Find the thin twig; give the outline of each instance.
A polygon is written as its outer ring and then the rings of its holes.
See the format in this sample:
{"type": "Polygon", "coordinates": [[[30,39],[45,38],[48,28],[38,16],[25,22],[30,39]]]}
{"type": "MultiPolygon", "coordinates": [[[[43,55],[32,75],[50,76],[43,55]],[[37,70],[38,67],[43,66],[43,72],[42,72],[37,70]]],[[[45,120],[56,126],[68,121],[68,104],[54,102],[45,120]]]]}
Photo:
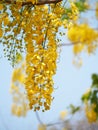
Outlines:
{"type": "Polygon", "coordinates": [[[38,112],[36,110],[35,115],[36,113],[36,117],[40,124],[44,125],[44,124],[40,118],[38,112]]]}
{"type": "MultiPolygon", "coordinates": [[[[73,43],[65,43],[57,45],[57,47],[66,46],[73,46],[75,44],[73,43]]],[[[78,41],[77,44],[79,44],[78,41]]]]}
{"type": "Polygon", "coordinates": [[[68,119],[63,120],[65,121],[60,121],[52,123],[49,123],[45,125],[48,127],[50,127],[51,126],[63,124],[67,122],[73,118],[73,115],[70,115],[72,116],[68,119]]]}
{"type": "MultiPolygon", "coordinates": [[[[43,43],[43,48],[45,48],[46,38],[47,40],[47,34],[51,20],[48,21],[50,22],[48,22],[46,31],[45,35],[45,39],[43,43]]],[[[48,11],[50,14],[50,5],[49,7],[49,11],[48,11]]],[[[49,17],[49,14],[46,20],[47,21],[49,17]]]]}
{"type": "MultiPolygon", "coordinates": [[[[57,47],[68,46],[72,46],[78,44],[83,44],[79,41],[71,43],[66,43],[58,44],[57,47]]],[[[98,28],[93,28],[94,30],[98,30],[98,28]]],[[[85,40],[84,42],[86,42],[85,40]]]]}
{"type": "MultiPolygon", "coordinates": [[[[45,49],[45,45],[47,38],[48,33],[47,35],[51,21],[51,19],[50,19],[47,25],[45,36],[45,39],[43,43],[43,46],[45,49]]],[[[56,2],[53,9],[53,13],[56,6],[56,2]]],[[[49,11],[48,11],[50,14],[50,5],[49,7],[49,11]]],[[[46,20],[48,20],[49,16],[49,14],[47,18],[46,20]]]]}
{"type": "Polygon", "coordinates": [[[98,9],[96,9],[88,8],[87,11],[98,11],[98,9]]]}
{"type": "Polygon", "coordinates": [[[65,0],[63,6],[64,7],[67,1],[68,0],[65,0]]]}

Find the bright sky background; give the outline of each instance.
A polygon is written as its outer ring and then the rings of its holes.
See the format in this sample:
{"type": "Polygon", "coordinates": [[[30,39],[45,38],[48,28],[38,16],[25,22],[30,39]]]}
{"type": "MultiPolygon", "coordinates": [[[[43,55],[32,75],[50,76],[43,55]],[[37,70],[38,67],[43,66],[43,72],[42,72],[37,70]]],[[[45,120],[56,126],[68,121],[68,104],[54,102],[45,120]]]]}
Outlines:
{"type": "MultiPolygon", "coordinates": [[[[87,56],[89,55],[83,53],[81,56],[83,60],[83,64],[82,67],[78,68],[75,67],[72,63],[74,57],[72,51],[72,47],[70,46],[64,46],[66,47],[62,47],[62,50],[60,56],[60,61],[58,64],[57,72],[54,78],[55,85],[53,86],[56,88],[53,95],[54,95],[55,98],[52,104],[51,109],[50,111],[43,113],[40,112],[39,115],[42,121],[45,123],[55,122],[59,117],[60,111],[65,110],[68,105],[72,103],[75,105],[81,104],[80,98],[83,93],[84,93],[86,89],[90,87],[91,83],[91,74],[94,73],[98,73],[98,48],[95,53],[90,56],[87,56]]],[[[0,58],[0,130],[37,130],[37,126],[38,122],[36,118],[35,113],[32,111],[28,112],[27,117],[23,118],[22,117],[18,118],[12,115],[11,114],[11,105],[12,101],[11,96],[9,92],[10,83],[11,79],[12,68],[8,61],[4,58],[0,58]]],[[[93,17],[91,21],[90,19],[90,25],[95,28],[96,26],[98,29],[98,23],[94,20],[93,13],[94,12],[88,12],[86,18],[90,16],[93,17]]],[[[0,55],[4,55],[2,53],[1,47],[0,50],[0,55]]],[[[66,40],[63,42],[66,43],[66,40]]]]}

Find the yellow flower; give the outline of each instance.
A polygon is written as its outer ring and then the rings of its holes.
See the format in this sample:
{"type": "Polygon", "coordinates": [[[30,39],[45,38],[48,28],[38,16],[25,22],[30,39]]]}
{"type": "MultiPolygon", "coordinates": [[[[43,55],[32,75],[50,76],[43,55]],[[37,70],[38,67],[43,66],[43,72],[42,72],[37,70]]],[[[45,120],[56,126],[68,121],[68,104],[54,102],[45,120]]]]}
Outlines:
{"type": "Polygon", "coordinates": [[[93,110],[88,110],[90,111],[86,112],[86,116],[87,116],[89,122],[92,123],[96,121],[97,119],[97,115],[95,111],[93,110]]]}
{"type": "Polygon", "coordinates": [[[7,26],[10,22],[9,18],[7,16],[2,20],[4,21],[4,25],[7,26]]]}
{"type": "MultiPolygon", "coordinates": [[[[55,5],[56,4],[44,5],[36,6],[36,8],[27,8],[27,6],[22,7],[21,2],[23,1],[21,0],[16,0],[16,3],[14,7],[13,4],[9,5],[9,11],[12,17],[10,17],[7,13],[4,18],[3,16],[2,22],[4,26],[10,25],[4,28],[5,30],[4,32],[9,35],[5,35],[4,40],[8,39],[6,45],[7,43],[7,48],[5,53],[8,53],[8,58],[13,60],[15,56],[13,52],[15,52],[16,56],[16,62],[20,62],[22,59],[19,52],[24,50],[26,47],[26,65],[22,67],[18,68],[13,72],[12,79],[11,91],[13,96],[13,101],[15,102],[17,107],[17,112],[16,112],[18,116],[23,115],[22,111],[27,112],[27,108],[24,108],[25,104],[29,105],[30,109],[33,109],[34,111],[39,110],[45,111],[50,109],[51,103],[53,99],[52,94],[54,90],[54,86],[53,77],[56,72],[58,53],[57,49],[56,34],[58,33],[59,29],[63,24],[65,26],[63,27],[68,27],[68,22],[66,19],[65,21],[61,20],[62,16],[65,12],[65,10],[62,6],[62,3],[60,2],[55,5]],[[16,93],[18,97],[18,98],[14,98],[16,93]],[[21,98],[21,102],[19,99],[19,95],[21,98]],[[15,44],[14,44],[10,42],[14,41],[15,44]],[[24,41],[26,45],[24,48],[24,41]],[[9,23],[11,19],[11,24],[9,24],[9,23]],[[13,34],[15,38],[13,39],[13,34]],[[17,99],[18,104],[16,100],[17,99]]],[[[70,15],[69,18],[71,21],[76,19],[78,12],[77,8],[74,3],[71,4],[72,12],[72,18],[70,15]]],[[[35,4],[40,1],[34,0],[25,0],[25,2],[31,2],[35,4]]],[[[0,33],[1,35],[0,36],[2,36],[2,32],[0,33]]]]}
{"type": "Polygon", "coordinates": [[[13,70],[11,85],[10,90],[11,93],[13,98],[12,113],[13,114],[20,117],[21,116],[26,116],[27,111],[28,113],[29,107],[29,102],[25,92],[26,91],[25,88],[24,84],[25,80],[25,64],[23,63],[18,69],[18,67],[13,70]]]}
{"type": "Polygon", "coordinates": [[[16,111],[16,114],[19,118],[22,114],[22,108],[19,106],[16,111]]]}
{"type": "Polygon", "coordinates": [[[95,104],[89,105],[87,102],[86,104],[85,111],[87,119],[88,119],[89,123],[91,123],[96,122],[97,118],[97,114],[94,110],[96,106],[95,104]]]}
{"type": "Polygon", "coordinates": [[[11,111],[14,116],[16,113],[16,109],[17,105],[16,104],[12,104],[11,111]]]}
{"type": "Polygon", "coordinates": [[[92,53],[94,50],[95,52],[95,50],[98,45],[98,32],[91,28],[86,24],[82,24],[78,25],[76,24],[72,26],[68,31],[68,37],[70,41],[74,44],[73,51],[75,54],[81,53],[83,51],[81,50],[85,50],[86,49],[88,53],[92,53]]]}
{"type": "Polygon", "coordinates": [[[46,125],[40,125],[42,124],[38,125],[38,130],[46,130],[46,125]]]}
{"type": "Polygon", "coordinates": [[[79,53],[84,49],[84,45],[82,44],[77,44],[79,45],[74,45],[73,50],[74,54],[78,54],[79,53]]]}
{"type": "Polygon", "coordinates": [[[66,111],[61,111],[60,114],[60,119],[64,120],[67,115],[67,111],[65,110],[66,111]]]}

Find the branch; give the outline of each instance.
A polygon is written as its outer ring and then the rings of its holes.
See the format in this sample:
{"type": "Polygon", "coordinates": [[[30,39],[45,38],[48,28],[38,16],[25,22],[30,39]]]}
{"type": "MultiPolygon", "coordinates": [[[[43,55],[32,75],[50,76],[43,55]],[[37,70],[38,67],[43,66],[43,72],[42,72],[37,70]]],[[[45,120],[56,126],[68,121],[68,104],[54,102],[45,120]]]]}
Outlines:
{"type": "MultiPolygon", "coordinates": [[[[33,4],[32,2],[22,2],[22,6],[29,5],[39,5],[50,4],[54,3],[55,4],[62,1],[63,0],[38,0],[38,2],[33,4]]],[[[12,1],[13,0],[4,0],[4,3],[11,4],[16,4],[17,3],[16,0],[12,1]]],[[[18,3],[19,3],[19,2],[18,1],[18,3]]],[[[20,3],[21,3],[21,2],[20,1],[20,3]]]]}
{"type": "Polygon", "coordinates": [[[38,112],[36,111],[35,115],[36,113],[36,117],[39,122],[39,123],[43,125],[44,124],[40,118],[38,112]]]}
{"type": "Polygon", "coordinates": [[[53,123],[47,124],[45,125],[48,127],[56,125],[61,125],[67,122],[69,120],[64,120],[66,121],[61,121],[53,123]]]}

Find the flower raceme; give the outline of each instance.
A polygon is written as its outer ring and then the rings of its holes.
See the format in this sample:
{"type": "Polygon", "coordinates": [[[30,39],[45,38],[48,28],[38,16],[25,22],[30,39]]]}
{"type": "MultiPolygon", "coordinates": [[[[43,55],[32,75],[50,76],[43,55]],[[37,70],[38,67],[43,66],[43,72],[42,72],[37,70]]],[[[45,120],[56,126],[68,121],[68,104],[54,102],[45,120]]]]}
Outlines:
{"type": "MultiPolygon", "coordinates": [[[[24,105],[20,106],[19,104],[23,104],[23,102],[16,104],[20,101],[18,97],[14,99],[15,93],[17,96],[21,95],[19,91],[21,91],[18,86],[23,86],[25,94],[25,99],[24,97],[22,101],[25,101],[25,104],[29,105],[29,108],[35,110],[33,111],[40,110],[41,108],[42,111],[49,110],[53,99],[52,94],[54,90],[54,86],[53,77],[56,72],[56,67],[58,55],[57,45],[58,45],[60,40],[57,38],[57,34],[59,31],[59,27],[63,26],[66,28],[70,22],[66,20],[68,19],[62,20],[62,16],[65,12],[66,14],[66,9],[64,9],[61,2],[59,3],[49,5],[45,5],[35,6],[33,4],[39,2],[36,0],[25,0],[25,2],[30,2],[34,3],[32,4],[23,6],[22,5],[23,0],[16,0],[16,2],[14,3],[7,4],[7,7],[5,1],[1,2],[0,3],[0,39],[3,39],[2,44],[4,48],[4,53],[8,60],[12,61],[12,65],[14,66],[21,58],[21,53],[25,51],[26,51],[26,58],[25,63],[26,61],[24,72],[20,66],[20,69],[16,69],[13,74],[12,80],[11,91],[13,95],[14,100],[12,100],[16,103],[12,106],[12,112],[16,115],[20,116],[21,115],[25,115],[28,109],[24,107],[25,114],[21,113],[24,105]],[[17,107],[18,111],[13,111],[14,109],[17,105],[19,105],[19,107],[17,107]],[[22,78],[21,73],[25,74],[25,78],[26,79],[22,78]],[[13,4],[15,4],[16,5],[14,7],[13,4]]],[[[74,3],[73,4],[71,2],[71,4],[72,11],[68,18],[75,21],[78,14],[78,10],[74,3]]]]}
{"type": "MultiPolygon", "coordinates": [[[[29,5],[22,6],[22,2],[24,2],[24,0],[16,0],[16,2],[11,4],[6,3],[6,1],[4,0],[2,1],[0,1],[0,39],[4,38],[3,39],[2,42],[1,42],[4,48],[4,55],[7,57],[10,62],[11,60],[13,67],[16,60],[16,55],[21,53],[25,51],[26,49],[26,43],[31,42],[36,39],[36,41],[38,44],[42,43],[43,40],[46,40],[45,35],[50,35],[51,38],[51,36],[50,32],[56,33],[57,35],[58,29],[59,27],[63,26],[66,28],[69,24],[70,26],[70,19],[72,23],[72,21],[75,20],[78,15],[78,8],[74,5],[76,4],[72,3],[70,4],[71,12],[68,16],[69,18],[69,20],[65,18],[63,21],[62,18],[63,14],[66,14],[66,7],[65,9],[62,5],[62,2],[56,3],[57,4],[34,6],[33,4],[29,5]],[[15,6],[12,5],[15,4],[15,6]],[[48,27],[48,31],[47,29],[48,27]]],[[[31,2],[33,3],[38,1],[36,0],[25,0],[25,2],[31,2]]]]}
{"type": "Polygon", "coordinates": [[[27,113],[29,109],[29,105],[26,93],[24,84],[25,80],[25,63],[21,63],[20,66],[19,66],[13,70],[12,77],[11,85],[10,90],[11,95],[12,93],[13,101],[12,107],[11,111],[12,109],[12,114],[18,116],[18,117],[22,116],[26,116],[27,113]]]}
{"type": "Polygon", "coordinates": [[[93,29],[86,24],[82,24],[78,25],[76,24],[74,25],[73,25],[71,29],[68,30],[68,37],[69,39],[73,44],[74,45],[73,50],[74,53],[77,54],[81,53],[82,51],[86,49],[88,53],[90,53],[94,52],[98,45],[98,32],[93,29]]]}
{"type": "MultiPolygon", "coordinates": [[[[57,33],[60,26],[65,25],[64,21],[61,20],[62,14],[64,13],[64,9],[62,7],[60,3],[59,4],[46,6],[48,5],[41,5],[40,7],[36,6],[36,8],[33,8],[23,7],[21,12],[21,5],[18,6],[13,9],[12,5],[10,8],[12,12],[12,13],[15,18],[12,23],[13,23],[14,28],[13,30],[15,35],[19,35],[17,34],[20,33],[25,32],[22,36],[26,44],[26,76],[24,86],[25,84],[25,94],[27,95],[27,99],[29,103],[29,108],[34,110],[34,111],[38,110],[42,110],[43,112],[50,109],[51,103],[53,99],[52,94],[54,90],[54,87],[53,76],[56,72],[56,67],[58,55],[57,48],[58,43],[56,37],[56,33],[57,33]],[[19,19],[21,19],[21,22],[19,22],[19,19]],[[18,27],[15,26],[18,24],[18,27]]],[[[21,46],[23,45],[22,40],[20,44],[18,43],[20,42],[17,43],[19,47],[15,46],[16,50],[16,52],[20,50],[21,46]]]]}
{"type": "Polygon", "coordinates": [[[25,85],[27,93],[28,98],[29,100],[29,104],[31,109],[34,109],[34,111],[42,109],[42,111],[51,109],[50,108],[51,102],[53,99],[54,98],[50,95],[52,94],[54,89],[53,88],[53,80],[52,78],[53,76],[56,72],[56,63],[57,55],[56,48],[50,47],[50,48],[46,50],[39,46],[37,47],[41,49],[39,49],[34,52],[29,51],[27,52],[26,61],[26,71],[27,75],[25,85]]]}
{"type": "MultiPolygon", "coordinates": [[[[56,37],[55,32],[56,31],[58,30],[58,25],[56,26],[52,24],[53,17],[53,15],[58,22],[58,17],[53,14],[55,13],[48,14],[48,8],[43,6],[39,8],[36,8],[34,18],[38,17],[36,21],[34,19],[33,23],[34,29],[30,30],[33,32],[34,30],[34,34],[32,35],[28,32],[25,37],[25,40],[27,44],[26,46],[27,50],[26,61],[26,77],[25,88],[27,92],[27,96],[29,101],[30,110],[31,109],[35,110],[33,111],[40,110],[40,108],[43,112],[50,109],[51,102],[53,99],[52,94],[54,89],[53,86],[53,76],[56,72],[56,68],[57,52],[57,44],[55,38],[56,37]],[[45,13],[43,13],[44,9],[45,7],[45,13]],[[36,23],[38,22],[39,24],[36,23]],[[28,38],[29,35],[29,40],[28,38]],[[40,28],[39,26],[40,24],[40,28]],[[33,42],[32,40],[33,38],[33,42]]],[[[58,8],[57,6],[56,8],[58,8]]]]}

